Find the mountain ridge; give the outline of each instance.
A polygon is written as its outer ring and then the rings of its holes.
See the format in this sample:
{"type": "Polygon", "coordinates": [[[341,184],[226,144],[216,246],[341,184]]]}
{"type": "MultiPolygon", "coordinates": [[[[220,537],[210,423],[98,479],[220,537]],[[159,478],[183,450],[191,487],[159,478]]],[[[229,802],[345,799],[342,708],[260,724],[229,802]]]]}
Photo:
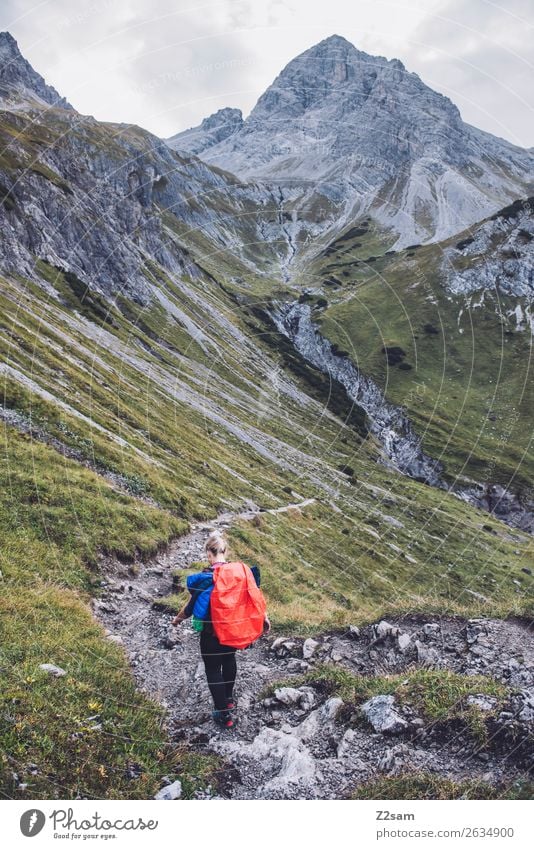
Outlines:
{"type": "Polygon", "coordinates": [[[218,165],[242,178],[281,186],[301,217],[302,240],[307,229],[305,208],[316,203],[334,205],[325,222],[325,229],[334,228],[339,220],[349,221],[370,213],[391,235],[391,245],[396,249],[415,242],[437,241],[462,230],[516,198],[528,194],[534,177],[533,153],[465,124],[451,99],[429,88],[417,74],[407,71],[401,61],[365,54],[341,36],[330,36],[291,60],[257,101],[248,118],[236,122],[218,139],[197,127],[166,140],[171,147],[188,152],[194,139],[195,151],[209,163],[218,165]]]}
{"type": "MultiPolygon", "coordinates": [[[[271,323],[277,311],[272,305],[278,289],[288,303],[299,294],[308,299],[306,280],[320,275],[313,297],[328,304],[327,316],[346,310],[345,298],[350,304],[353,274],[361,285],[366,279],[359,268],[378,268],[376,261],[398,274],[406,262],[402,254],[392,266],[385,251],[387,235],[369,218],[346,230],[338,221],[339,237],[329,241],[323,232],[318,240],[308,230],[308,261],[299,268],[299,197],[290,208],[282,190],[243,182],[193,156],[179,156],[161,140],[136,126],[103,124],[67,109],[55,109],[50,120],[46,111],[31,120],[17,109],[4,111],[0,133],[9,156],[3,163],[1,218],[5,221],[2,260],[5,271],[32,279],[53,298],[63,297],[68,283],[67,302],[76,304],[82,286],[91,291],[89,315],[101,315],[100,297],[109,302],[126,298],[146,309],[156,305],[170,312],[206,353],[214,344],[204,329],[203,305],[190,312],[192,293],[188,280],[224,287],[240,305],[257,296],[267,301],[264,319],[271,323]],[[185,297],[188,309],[172,299],[159,281],[170,277],[185,297]]],[[[399,407],[388,411],[377,385],[369,389],[367,406],[377,420],[375,429],[387,457],[402,457],[401,468],[417,467],[418,434],[409,449],[410,422],[402,418],[399,407]]],[[[443,246],[445,258],[458,272],[450,290],[460,295],[477,286],[472,280],[492,239],[483,238],[472,271],[462,270],[467,261],[443,246]]],[[[343,369],[334,355],[322,371],[331,378],[339,371],[349,397],[357,398],[367,385],[347,361],[343,369]]],[[[531,254],[523,235],[517,243],[521,253],[515,263],[505,254],[511,247],[505,242],[494,267],[496,274],[516,275],[518,265],[531,254]]],[[[524,301],[531,283],[522,275],[522,289],[506,288],[518,301],[507,306],[508,314],[525,317],[521,328],[530,329],[530,311],[524,301]]],[[[216,131],[229,119],[239,124],[243,118],[237,110],[223,111],[207,128],[216,131]]],[[[310,332],[323,315],[323,309],[314,308],[307,317],[310,332]]],[[[439,292],[449,284],[443,262],[434,266],[444,279],[437,284],[439,292]]],[[[311,206],[306,223],[313,227],[315,210],[311,206]]],[[[356,50],[340,38],[344,53],[356,50]]],[[[526,218],[522,230],[529,235],[530,223],[526,218]]],[[[377,58],[378,66],[397,64],[377,58]]],[[[318,342],[323,351],[329,351],[328,342],[318,342]]],[[[486,277],[486,288],[491,288],[491,272],[486,277]]],[[[320,54],[326,49],[324,43],[314,50],[320,54]]]]}
{"type": "Polygon", "coordinates": [[[23,56],[14,37],[8,31],[0,33],[0,98],[15,98],[24,102],[34,102],[36,97],[38,102],[52,106],[74,110],[70,103],[56,91],[54,87],[46,83],[44,79],[23,56]]]}
{"type": "MultiPolygon", "coordinates": [[[[5,797],[114,799],[161,798],[161,792],[199,799],[220,795],[345,797],[354,790],[376,799],[384,795],[386,774],[394,771],[406,798],[434,793],[440,775],[439,796],[466,796],[465,777],[477,779],[469,794],[525,796],[530,790],[518,782],[527,765],[533,678],[525,648],[528,624],[501,620],[532,615],[533,458],[528,439],[532,420],[531,340],[527,309],[532,278],[517,269],[528,263],[534,244],[532,205],[518,202],[454,240],[390,252],[391,234],[369,215],[354,220],[331,188],[328,204],[295,188],[248,183],[189,154],[180,155],[141,127],[101,122],[40,98],[38,75],[6,82],[0,117],[0,361],[3,450],[0,474],[2,669],[5,681],[0,719],[0,788],[5,797]],[[170,616],[185,606],[185,568],[202,555],[206,534],[214,526],[227,529],[233,556],[258,565],[277,638],[257,645],[243,662],[239,684],[240,729],[234,742],[207,731],[209,696],[203,681],[191,679],[198,659],[197,635],[170,633],[170,616]],[[405,737],[398,747],[361,719],[368,698],[396,702],[405,737]],[[413,760],[433,773],[411,784],[413,760]],[[307,676],[288,689],[278,679],[299,672],[307,676]]],[[[226,113],[206,128],[215,133],[239,114],[226,113]]]]}

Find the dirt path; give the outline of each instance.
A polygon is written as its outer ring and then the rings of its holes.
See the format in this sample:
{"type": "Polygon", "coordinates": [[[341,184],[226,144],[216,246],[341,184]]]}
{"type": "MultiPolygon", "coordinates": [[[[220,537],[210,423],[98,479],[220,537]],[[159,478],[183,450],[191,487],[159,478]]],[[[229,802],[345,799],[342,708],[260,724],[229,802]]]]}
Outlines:
{"type": "MultiPolygon", "coordinates": [[[[312,642],[297,638],[263,638],[251,649],[238,654],[238,724],[231,732],[216,728],[211,719],[211,703],[199,651],[198,636],[186,622],[178,630],[170,625],[171,616],[153,606],[154,599],[172,592],[172,571],[203,558],[205,540],[210,529],[228,527],[236,518],[251,519],[259,512],[253,506],[237,514],[225,513],[212,522],[195,524],[188,535],[174,541],[165,553],[144,564],[127,565],[108,559],[102,564],[107,583],[102,598],[94,603],[95,614],[108,630],[110,638],[125,645],[139,687],[166,706],[170,736],[200,750],[219,753],[229,766],[216,793],[228,798],[341,798],[364,780],[407,771],[429,771],[456,779],[477,778],[493,783],[524,778],[532,766],[532,729],[534,717],[534,631],[521,621],[434,619],[413,616],[376,626],[317,636],[312,642]],[[479,700],[489,731],[489,741],[482,746],[459,721],[432,723],[404,707],[395,706],[402,727],[394,733],[381,733],[320,686],[295,687],[266,699],[260,695],[267,684],[297,675],[324,661],[360,674],[375,676],[411,670],[419,666],[440,667],[470,675],[478,672],[489,674],[518,690],[507,704],[496,706],[489,700],[479,700]]],[[[306,507],[309,501],[268,512],[306,507]]]]}

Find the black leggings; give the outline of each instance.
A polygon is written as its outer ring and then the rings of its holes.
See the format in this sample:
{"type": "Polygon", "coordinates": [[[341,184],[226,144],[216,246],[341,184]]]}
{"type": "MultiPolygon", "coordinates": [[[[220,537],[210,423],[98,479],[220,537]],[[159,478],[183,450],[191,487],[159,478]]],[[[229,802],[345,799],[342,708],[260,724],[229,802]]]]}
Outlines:
{"type": "Polygon", "coordinates": [[[232,697],[237,671],[235,648],[221,645],[216,636],[208,632],[205,625],[200,638],[200,647],[208,684],[216,710],[225,710],[228,702],[232,697]]]}

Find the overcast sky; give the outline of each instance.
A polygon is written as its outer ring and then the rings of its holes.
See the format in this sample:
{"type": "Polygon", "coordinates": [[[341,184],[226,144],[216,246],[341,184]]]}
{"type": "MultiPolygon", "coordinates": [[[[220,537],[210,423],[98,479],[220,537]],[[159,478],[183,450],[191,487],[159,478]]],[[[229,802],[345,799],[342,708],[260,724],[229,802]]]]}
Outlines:
{"type": "Polygon", "coordinates": [[[534,87],[531,80],[534,61],[534,0],[311,0],[225,0],[207,3],[191,0],[0,0],[0,30],[9,30],[32,65],[80,111],[102,120],[136,123],[164,137],[198,124],[202,119],[223,106],[240,107],[246,115],[283,66],[302,51],[335,32],[367,52],[403,60],[408,70],[417,72],[428,85],[452,98],[468,122],[524,146],[534,146],[534,87]]]}

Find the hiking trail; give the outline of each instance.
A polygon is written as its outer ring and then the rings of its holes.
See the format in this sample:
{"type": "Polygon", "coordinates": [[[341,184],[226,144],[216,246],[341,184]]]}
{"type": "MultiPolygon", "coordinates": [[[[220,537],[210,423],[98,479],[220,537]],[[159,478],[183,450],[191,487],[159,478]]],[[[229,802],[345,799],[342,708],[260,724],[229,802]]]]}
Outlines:
{"type": "Polygon", "coordinates": [[[124,646],[139,688],[165,706],[169,739],[221,756],[225,765],[217,785],[198,792],[196,798],[270,799],[343,798],[365,781],[406,772],[429,772],[456,780],[477,779],[496,784],[525,778],[534,766],[533,749],[534,704],[534,634],[531,623],[520,620],[491,620],[413,615],[308,638],[276,635],[261,638],[251,649],[239,652],[236,688],[238,725],[232,730],[216,728],[211,717],[212,706],[198,644],[199,638],[188,621],[175,629],[171,624],[172,614],[153,605],[173,591],[173,572],[204,558],[204,544],[210,530],[227,528],[236,520],[250,520],[259,514],[306,508],[312,500],[264,511],[248,503],[241,512],[220,514],[214,521],[193,524],[189,533],[171,542],[167,550],[143,563],[125,564],[110,556],[102,557],[103,593],[93,604],[94,614],[107,630],[108,638],[124,646]],[[514,689],[505,704],[483,693],[468,697],[467,710],[478,710],[488,731],[485,743],[475,738],[458,718],[434,722],[383,694],[373,702],[365,720],[359,707],[346,705],[323,685],[284,687],[266,698],[265,686],[294,677],[326,662],[364,676],[391,675],[423,667],[447,669],[467,675],[488,674],[514,689]]]}

